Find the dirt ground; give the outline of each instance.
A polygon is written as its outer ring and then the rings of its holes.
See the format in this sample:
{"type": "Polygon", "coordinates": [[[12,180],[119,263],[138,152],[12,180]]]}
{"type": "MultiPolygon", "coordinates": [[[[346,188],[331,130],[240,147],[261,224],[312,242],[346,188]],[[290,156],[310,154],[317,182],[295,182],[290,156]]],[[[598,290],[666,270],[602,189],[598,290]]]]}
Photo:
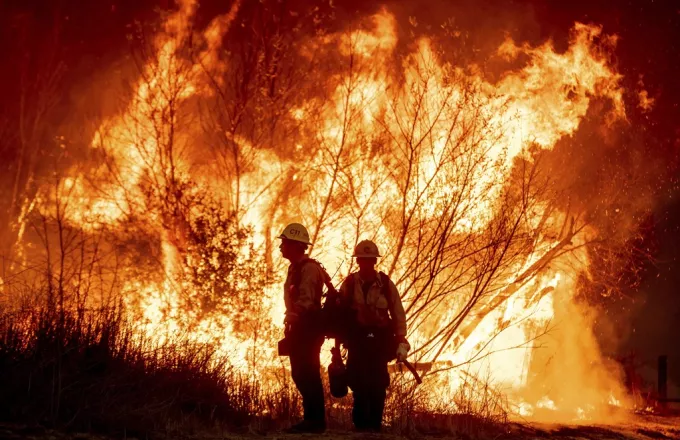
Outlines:
{"type": "Polygon", "coordinates": [[[438,439],[485,440],[528,440],[553,438],[563,440],[623,440],[680,439],[680,415],[673,416],[633,415],[628,422],[609,425],[605,424],[578,424],[570,425],[566,424],[526,423],[510,423],[503,432],[497,432],[479,436],[444,434],[425,434],[402,436],[387,434],[365,434],[342,431],[329,431],[322,435],[297,435],[278,433],[250,433],[246,435],[231,435],[224,438],[231,440],[242,440],[258,438],[276,440],[304,440],[308,439],[339,440],[433,440],[438,439]]]}
{"type": "MultiPolygon", "coordinates": [[[[629,422],[612,425],[601,424],[587,425],[555,425],[540,423],[510,423],[503,432],[471,437],[465,434],[437,434],[401,436],[389,434],[366,434],[343,431],[328,431],[324,434],[290,434],[270,432],[266,433],[251,432],[238,434],[230,433],[183,436],[174,437],[178,439],[195,440],[247,440],[260,439],[283,440],[400,440],[404,439],[413,440],[455,439],[468,440],[529,440],[554,438],[564,440],[623,440],[680,439],[680,416],[670,416],[636,415],[629,422]]],[[[81,433],[67,433],[36,427],[24,427],[8,424],[0,424],[0,440],[110,440],[108,437],[81,433]]],[[[134,439],[134,437],[127,437],[128,440],[134,439]]]]}
{"type": "Polygon", "coordinates": [[[338,432],[330,431],[322,435],[298,435],[270,433],[262,435],[254,434],[228,436],[228,440],[235,440],[259,438],[265,438],[273,440],[313,439],[334,440],[385,440],[420,439],[424,440],[445,439],[451,439],[472,440],[476,438],[483,440],[529,440],[554,438],[564,440],[632,440],[667,439],[680,439],[680,416],[671,417],[649,416],[635,416],[632,420],[626,423],[614,425],[557,425],[530,423],[521,424],[517,423],[509,424],[506,432],[495,433],[479,437],[473,437],[463,434],[458,435],[440,434],[401,436],[386,434],[364,434],[349,432],[338,432]]]}
{"type": "Polygon", "coordinates": [[[522,440],[552,438],[575,440],[602,440],[606,439],[627,440],[672,439],[680,439],[680,416],[669,416],[665,417],[649,415],[635,415],[628,422],[618,423],[614,425],[603,424],[585,425],[556,425],[532,423],[522,425],[512,424],[509,432],[496,438],[501,439],[512,439],[522,440]]]}

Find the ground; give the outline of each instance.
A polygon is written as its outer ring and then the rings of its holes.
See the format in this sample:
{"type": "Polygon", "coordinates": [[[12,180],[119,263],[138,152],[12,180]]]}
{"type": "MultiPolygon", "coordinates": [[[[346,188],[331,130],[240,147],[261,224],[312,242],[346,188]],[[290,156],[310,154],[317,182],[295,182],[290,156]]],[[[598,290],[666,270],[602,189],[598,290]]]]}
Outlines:
{"type": "Polygon", "coordinates": [[[628,422],[611,425],[561,425],[535,424],[513,425],[509,434],[498,437],[498,439],[512,439],[523,440],[545,438],[550,438],[582,440],[602,440],[606,439],[625,440],[680,439],[680,416],[664,417],[649,415],[636,415],[628,422]]]}
{"type": "MultiPolygon", "coordinates": [[[[508,425],[506,431],[479,437],[471,437],[467,435],[450,435],[438,434],[403,436],[384,434],[365,434],[337,431],[330,431],[322,435],[310,434],[259,433],[253,432],[239,434],[223,433],[225,434],[196,435],[177,437],[188,440],[247,440],[260,439],[283,440],[399,440],[403,439],[414,440],[454,439],[469,440],[476,438],[483,440],[528,440],[554,438],[562,440],[623,440],[680,439],[680,416],[666,417],[645,415],[634,417],[630,422],[614,425],[557,425],[530,423],[513,423],[508,425]]],[[[109,440],[108,437],[81,433],[67,433],[36,427],[30,427],[7,424],[0,424],[0,440],[109,440]]],[[[134,437],[126,437],[130,440],[134,437]]]]}

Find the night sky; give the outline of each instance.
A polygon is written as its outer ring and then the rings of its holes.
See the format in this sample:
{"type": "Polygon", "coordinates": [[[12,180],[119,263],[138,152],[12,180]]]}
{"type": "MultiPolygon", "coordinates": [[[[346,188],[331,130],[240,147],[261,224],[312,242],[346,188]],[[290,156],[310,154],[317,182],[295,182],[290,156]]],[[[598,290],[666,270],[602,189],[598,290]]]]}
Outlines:
{"type": "MultiPolygon", "coordinates": [[[[484,53],[498,46],[507,33],[519,42],[525,41],[537,44],[553,38],[557,49],[566,47],[569,31],[575,21],[600,24],[606,33],[619,35],[619,39],[615,53],[615,63],[628,93],[625,97],[631,130],[635,132],[647,157],[668,166],[650,171],[657,174],[653,200],[649,204],[646,233],[642,244],[653,251],[654,261],[645,262],[640,285],[603,305],[607,312],[607,322],[601,325],[610,345],[604,351],[624,355],[634,353],[646,364],[653,365],[658,354],[670,354],[669,371],[680,383],[680,348],[676,340],[680,332],[680,189],[677,172],[680,155],[680,1],[623,1],[601,0],[577,1],[537,1],[465,0],[454,2],[432,1],[386,1],[388,9],[397,15],[400,26],[416,16],[419,31],[426,33],[438,28],[444,17],[455,17],[457,25],[470,32],[470,44],[484,53]],[[643,89],[656,101],[650,112],[643,112],[637,106],[637,92],[643,89]]],[[[11,0],[0,3],[0,53],[3,67],[0,71],[0,110],[2,117],[11,119],[18,109],[18,86],[22,75],[35,75],[46,66],[60,65],[64,72],[54,125],[67,121],[71,111],[96,111],[96,104],[82,98],[83,91],[92,92],[91,83],[101,84],[107,73],[123,68],[130,51],[126,37],[135,21],[152,23],[158,19],[158,11],[174,7],[172,1],[109,0],[105,1],[63,0],[25,1],[11,0]]],[[[338,17],[350,19],[362,14],[374,12],[384,3],[368,1],[334,1],[338,17]]],[[[202,1],[199,11],[199,26],[216,14],[227,12],[230,2],[202,1]]],[[[301,2],[281,2],[283,8],[301,2]]]]}

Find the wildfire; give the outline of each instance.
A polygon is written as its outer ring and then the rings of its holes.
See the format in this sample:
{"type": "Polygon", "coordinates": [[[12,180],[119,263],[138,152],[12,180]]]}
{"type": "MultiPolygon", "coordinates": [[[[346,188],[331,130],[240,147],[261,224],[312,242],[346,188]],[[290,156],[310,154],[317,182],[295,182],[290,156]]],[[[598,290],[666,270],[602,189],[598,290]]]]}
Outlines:
{"type": "MultiPolygon", "coordinates": [[[[264,381],[270,369],[278,367],[273,341],[282,324],[283,300],[276,282],[269,282],[248,304],[250,317],[237,318],[236,306],[216,308],[222,297],[188,301],[184,296],[194,287],[184,278],[190,273],[212,282],[221,269],[219,232],[207,239],[214,253],[190,258],[190,229],[207,228],[195,206],[183,200],[211,194],[219,207],[236,210],[235,223],[253,228],[253,243],[239,243],[237,252],[247,260],[263,254],[270,276],[283,268],[272,237],[287,220],[302,219],[314,235],[313,255],[323,261],[338,284],[351,268],[348,249],[361,237],[374,238],[387,256],[381,266],[398,285],[407,308],[416,361],[433,363],[426,385],[434,399],[455,394],[470,374],[487,379],[508,395],[519,415],[552,419],[603,417],[609,404],[626,405],[625,392],[594,341],[589,313],[574,302],[576,270],[588,270],[584,243],[596,232],[585,227],[573,232],[569,216],[552,206],[548,196],[534,193],[535,176],[529,170],[518,178],[518,168],[535,166],[530,148],[549,150],[560,140],[576,131],[594,99],[610,103],[606,123],[626,119],[619,76],[606,57],[614,41],[595,26],[576,23],[568,50],[558,54],[550,42],[534,47],[505,40],[496,55],[510,61],[524,55],[527,63],[492,82],[473,66],[457,66],[443,60],[434,38],[421,38],[400,56],[395,18],[385,9],[370,19],[362,30],[309,37],[298,46],[302,58],[315,51],[338,65],[314,78],[322,92],[297,95],[288,109],[267,108],[294,136],[277,146],[249,132],[231,133],[221,124],[215,135],[229,146],[228,152],[206,161],[209,144],[198,123],[199,100],[216,100],[233,66],[220,53],[220,44],[238,13],[238,2],[227,15],[216,18],[199,39],[205,43],[194,57],[183,55],[197,4],[187,0],[167,20],[124,112],[103,122],[91,144],[106,160],[96,171],[95,187],[75,171],[60,184],[70,199],[67,220],[85,229],[120,228],[131,218],[145,218],[145,231],[160,241],[160,277],[127,279],[121,290],[130,313],[139,317],[143,331],[166,339],[182,334],[195,341],[218,344],[234,363],[264,381]]],[[[237,288],[247,289],[249,280],[240,280],[237,288]]]]}

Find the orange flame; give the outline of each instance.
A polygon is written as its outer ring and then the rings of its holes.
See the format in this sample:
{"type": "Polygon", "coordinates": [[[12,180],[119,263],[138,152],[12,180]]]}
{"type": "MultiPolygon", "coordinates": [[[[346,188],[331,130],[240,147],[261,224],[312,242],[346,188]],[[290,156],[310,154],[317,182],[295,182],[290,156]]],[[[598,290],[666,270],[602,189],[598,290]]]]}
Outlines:
{"type": "MultiPolygon", "coordinates": [[[[382,264],[401,289],[406,305],[415,310],[423,304],[414,292],[423,287],[409,272],[414,261],[419,261],[421,241],[433,238],[424,233],[442,217],[441,206],[463,194],[449,237],[476,237],[493,227],[518,158],[531,162],[530,146],[549,150],[561,139],[576,132],[593,99],[607,100],[612,106],[605,122],[626,119],[618,73],[609,65],[600,27],[576,23],[568,50],[558,54],[549,42],[538,47],[518,46],[508,38],[496,54],[509,60],[524,55],[528,61],[522,69],[507,72],[497,83],[489,82],[478,69],[450,65],[439,58],[432,39],[420,38],[395,74],[388,60],[394,60],[398,41],[394,16],[385,10],[371,18],[372,29],[319,37],[300,47],[332,47],[340,58],[353,60],[351,69],[328,78],[327,102],[311,99],[289,110],[290,118],[305,127],[306,139],[297,144],[295,156],[282,157],[273,146],[258,146],[245,136],[229,138],[230,142],[254,150],[256,169],[244,169],[239,181],[243,210],[238,221],[255,227],[255,247],[262,253],[282,223],[302,217],[316,236],[314,250],[338,282],[349,270],[347,249],[361,237],[374,238],[388,256],[382,264]],[[292,180],[295,191],[283,202],[281,194],[292,180]],[[406,217],[409,212],[414,223],[400,231],[406,217]],[[304,164],[294,158],[306,153],[304,164]]],[[[238,2],[229,14],[214,20],[202,37],[207,43],[195,62],[178,55],[183,42],[191,37],[190,26],[197,3],[185,0],[178,12],[169,17],[154,45],[155,56],[146,66],[124,113],[103,123],[91,147],[105,149],[121,180],[105,178],[96,192],[78,175],[63,181],[73,201],[67,219],[84,227],[116,226],[131,214],[148,216],[157,226],[161,242],[164,282],[129,279],[123,289],[129,308],[141,313],[143,331],[167,338],[183,333],[197,341],[216,344],[241,367],[254,369],[257,378],[265,381],[267,369],[278,366],[271,340],[262,343],[262,335],[238,333],[232,316],[213,314],[196,318],[189,326],[180,300],[181,248],[160,211],[148,211],[143,203],[145,183],[154,175],[154,192],[183,176],[197,183],[199,190],[223,196],[222,182],[213,165],[198,160],[180,143],[200,140],[196,125],[180,125],[179,116],[196,96],[209,98],[213,92],[204,70],[229,72],[230,66],[217,56],[221,40],[238,12],[238,2]]],[[[548,203],[539,200],[527,211],[524,219],[537,245],[527,258],[511,261],[473,312],[481,317],[477,323],[463,322],[458,333],[443,345],[435,364],[445,369],[425,382],[433,398],[455,393],[469,373],[486,374],[507,393],[518,415],[552,420],[603,417],[608,404],[626,402],[623,388],[604,360],[592,334],[590,313],[575,302],[574,267],[587,268],[584,248],[554,258],[550,265],[534,270],[542,257],[561,246],[559,230],[569,221],[563,212],[548,213],[548,203]]],[[[462,309],[474,286],[462,285],[414,320],[410,337],[417,351],[462,309]]],[[[276,284],[262,292],[269,331],[280,328],[284,305],[276,284]]],[[[571,238],[574,250],[593,232],[587,229],[571,238]]],[[[452,271],[443,271],[432,283],[436,288],[447,283],[452,271]]],[[[279,256],[269,251],[273,266],[282,267],[279,256]]]]}

